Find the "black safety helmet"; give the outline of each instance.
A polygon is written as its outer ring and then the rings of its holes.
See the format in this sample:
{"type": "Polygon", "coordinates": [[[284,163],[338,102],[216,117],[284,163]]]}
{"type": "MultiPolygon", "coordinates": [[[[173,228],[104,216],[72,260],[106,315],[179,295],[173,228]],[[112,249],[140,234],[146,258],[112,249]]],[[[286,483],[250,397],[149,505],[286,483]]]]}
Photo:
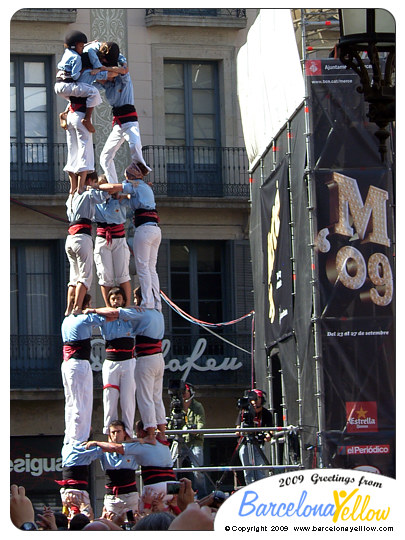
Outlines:
{"type": "Polygon", "coordinates": [[[119,48],[118,44],[114,42],[106,42],[107,48],[108,46],[108,51],[105,55],[105,59],[106,59],[105,65],[108,67],[113,66],[117,66],[118,64],[118,59],[120,51],[119,48]]]}
{"type": "Polygon", "coordinates": [[[74,50],[77,43],[87,43],[87,37],[83,32],[73,30],[65,35],[65,43],[69,49],[73,49],[74,50]]]}

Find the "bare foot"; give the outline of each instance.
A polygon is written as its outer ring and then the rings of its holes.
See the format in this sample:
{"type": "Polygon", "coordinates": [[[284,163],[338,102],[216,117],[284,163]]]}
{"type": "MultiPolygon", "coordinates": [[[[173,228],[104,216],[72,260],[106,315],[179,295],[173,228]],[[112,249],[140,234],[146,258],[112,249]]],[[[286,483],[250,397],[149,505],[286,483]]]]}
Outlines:
{"type": "Polygon", "coordinates": [[[78,315],[82,313],[81,307],[80,309],[78,306],[77,306],[73,308],[72,313],[74,315],[78,315]]]}
{"type": "Polygon", "coordinates": [[[89,119],[83,118],[81,121],[86,128],[89,132],[94,133],[95,131],[95,129],[93,125],[89,119]]]}
{"type": "Polygon", "coordinates": [[[65,112],[63,112],[59,114],[60,120],[60,126],[64,129],[66,130],[67,128],[67,113],[65,112]]]}

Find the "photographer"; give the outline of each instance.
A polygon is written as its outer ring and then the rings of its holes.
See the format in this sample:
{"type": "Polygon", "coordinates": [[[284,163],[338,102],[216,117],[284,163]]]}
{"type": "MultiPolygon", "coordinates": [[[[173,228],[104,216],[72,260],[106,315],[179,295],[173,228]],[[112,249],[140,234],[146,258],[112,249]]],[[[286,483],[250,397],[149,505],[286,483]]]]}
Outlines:
{"type": "MultiPolygon", "coordinates": [[[[182,429],[203,429],[205,426],[205,411],[203,405],[198,401],[194,399],[195,392],[191,384],[186,382],[182,395],[183,401],[183,409],[185,413],[185,425],[182,429]]],[[[182,436],[184,441],[193,455],[195,459],[190,459],[191,467],[200,467],[204,466],[204,454],[203,452],[204,438],[203,434],[186,434],[182,436]]],[[[206,495],[206,486],[204,474],[200,471],[196,471],[194,474],[193,488],[197,491],[198,497],[201,498],[206,495]]]]}
{"type": "MultiPolygon", "coordinates": [[[[205,412],[202,404],[194,399],[194,389],[192,385],[181,380],[169,380],[168,393],[171,398],[170,407],[170,415],[167,420],[168,430],[181,430],[185,432],[180,435],[177,435],[172,439],[171,450],[178,467],[189,465],[194,468],[204,466],[204,462],[203,449],[204,439],[202,434],[193,434],[187,433],[187,430],[194,429],[202,429],[205,425],[205,412]]],[[[193,481],[193,487],[198,493],[199,498],[207,495],[205,477],[202,471],[195,471],[193,481]]]]}
{"type": "MultiPolygon", "coordinates": [[[[240,410],[237,421],[237,429],[245,427],[256,427],[273,426],[273,417],[271,412],[263,406],[265,402],[265,394],[262,390],[256,389],[252,389],[246,396],[239,405],[240,410]]],[[[241,463],[245,466],[262,465],[266,464],[266,459],[262,450],[265,441],[271,440],[271,433],[265,433],[256,432],[252,433],[241,434],[241,438],[239,441],[239,455],[241,463]]],[[[266,477],[268,472],[265,470],[244,470],[244,476],[246,485],[266,477]]]]}

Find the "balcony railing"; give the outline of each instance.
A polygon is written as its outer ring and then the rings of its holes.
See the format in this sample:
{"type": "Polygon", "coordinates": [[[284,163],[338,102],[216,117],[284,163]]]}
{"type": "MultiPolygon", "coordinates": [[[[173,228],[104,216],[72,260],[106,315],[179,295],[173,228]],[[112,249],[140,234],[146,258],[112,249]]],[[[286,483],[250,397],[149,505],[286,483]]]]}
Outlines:
{"type": "Polygon", "coordinates": [[[220,17],[222,16],[240,18],[246,18],[246,9],[232,8],[157,8],[147,8],[146,11],[146,16],[151,15],[163,14],[164,15],[173,15],[194,16],[207,17],[205,16],[216,17],[220,17]]]}
{"type": "Polygon", "coordinates": [[[197,27],[230,28],[237,29],[245,28],[247,24],[246,9],[230,8],[157,8],[145,9],[145,23],[146,27],[161,26],[184,26],[197,27]]]}
{"type": "Polygon", "coordinates": [[[10,150],[10,192],[13,194],[48,194],[67,193],[69,190],[69,180],[67,174],[63,169],[67,160],[67,145],[64,143],[57,143],[53,144],[45,143],[20,143],[12,142],[10,150]]]}
{"type": "MultiPolygon", "coordinates": [[[[156,195],[171,197],[226,197],[249,198],[248,170],[248,160],[245,148],[224,147],[220,148],[191,146],[187,147],[169,146],[144,146],[143,151],[145,159],[154,171],[147,177],[152,183],[156,195]]],[[[13,143],[11,145],[10,165],[10,194],[50,194],[67,193],[69,189],[69,182],[67,174],[63,169],[67,159],[67,146],[63,143],[52,144],[40,143],[13,143]]]]}
{"type": "Polygon", "coordinates": [[[60,335],[10,335],[10,362],[11,389],[24,388],[40,388],[45,389],[62,387],[62,381],[60,371],[60,364],[62,360],[62,340],[60,335]]]}
{"type": "Polygon", "coordinates": [[[165,195],[169,197],[229,197],[248,198],[249,194],[248,169],[248,160],[245,148],[224,147],[184,146],[153,146],[143,146],[143,154],[146,161],[153,170],[148,177],[153,184],[153,188],[156,195],[165,195]]]}
{"type": "MultiPolygon", "coordinates": [[[[163,345],[166,366],[165,375],[165,385],[169,379],[180,376],[188,367],[199,372],[199,378],[203,384],[223,384],[225,370],[227,384],[239,385],[248,384],[250,369],[250,355],[207,333],[196,336],[168,333],[164,336],[163,345]],[[178,369],[173,371],[174,363],[178,369]]],[[[47,389],[62,388],[60,365],[62,361],[62,339],[60,334],[54,335],[11,335],[10,351],[11,365],[10,371],[11,379],[11,389],[47,389]]],[[[94,387],[98,389],[102,388],[101,366],[105,358],[105,347],[100,336],[95,335],[92,344],[91,358],[90,362],[93,370],[94,387]]],[[[241,331],[237,334],[225,333],[222,337],[246,351],[250,351],[251,341],[250,333],[241,331]]]]}

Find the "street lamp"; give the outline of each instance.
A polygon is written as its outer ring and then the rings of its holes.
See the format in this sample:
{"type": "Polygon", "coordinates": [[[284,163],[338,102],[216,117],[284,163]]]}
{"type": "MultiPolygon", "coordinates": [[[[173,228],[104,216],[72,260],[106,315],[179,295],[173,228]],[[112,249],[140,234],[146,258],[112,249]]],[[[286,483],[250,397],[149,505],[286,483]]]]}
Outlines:
{"type": "Polygon", "coordinates": [[[376,124],[379,128],[375,134],[379,141],[379,150],[383,162],[386,151],[385,141],[390,136],[386,128],[389,123],[395,120],[395,82],[394,78],[395,66],[395,21],[391,13],[383,9],[345,8],[347,9],[339,9],[341,36],[338,45],[338,52],[340,60],[349,68],[353,69],[360,77],[361,85],[357,90],[364,95],[365,101],[369,102],[369,111],[367,115],[370,121],[376,124]],[[372,67],[372,74],[368,72],[362,57],[362,52],[366,52],[372,67]],[[385,69],[383,74],[380,53],[384,53],[385,69]]]}

